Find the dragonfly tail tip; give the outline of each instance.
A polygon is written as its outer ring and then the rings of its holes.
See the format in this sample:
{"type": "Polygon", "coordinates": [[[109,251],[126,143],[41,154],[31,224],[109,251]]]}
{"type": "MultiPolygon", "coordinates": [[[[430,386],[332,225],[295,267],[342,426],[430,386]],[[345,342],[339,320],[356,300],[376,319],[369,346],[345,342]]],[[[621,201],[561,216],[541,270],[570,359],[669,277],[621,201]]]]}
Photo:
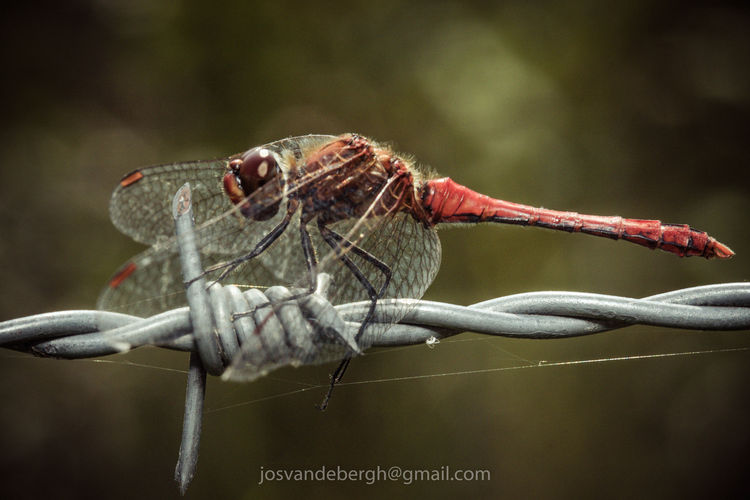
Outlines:
{"type": "Polygon", "coordinates": [[[735,254],[729,247],[717,241],[714,241],[712,247],[712,252],[711,256],[721,259],[725,259],[730,258],[735,254]]]}

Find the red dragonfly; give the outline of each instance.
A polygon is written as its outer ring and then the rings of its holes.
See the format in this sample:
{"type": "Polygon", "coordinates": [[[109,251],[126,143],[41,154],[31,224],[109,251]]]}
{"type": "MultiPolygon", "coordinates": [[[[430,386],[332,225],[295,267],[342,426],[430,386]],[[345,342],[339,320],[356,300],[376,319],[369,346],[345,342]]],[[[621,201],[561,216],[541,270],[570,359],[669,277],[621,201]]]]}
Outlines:
{"type": "Polygon", "coordinates": [[[367,323],[371,318],[377,301],[386,298],[420,298],[436,275],[441,259],[440,243],[435,230],[436,224],[492,222],[534,226],[624,240],[683,256],[729,258],[734,252],[704,232],[685,225],[663,224],[659,221],[588,215],[544,209],[490,198],[446,178],[424,179],[414,165],[385,146],[353,133],[339,136],[311,135],[282,139],[224,159],[167,164],[135,170],[123,178],[113,195],[110,207],[112,221],[119,230],[151,248],[128,261],[113,277],[99,299],[100,308],[147,315],[184,304],[184,288],[173,238],[173,222],[170,211],[172,196],[183,183],[191,182],[198,242],[208,278],[255,287],[285,284],[313,289],[317,272],[327,272],[334,278],[329,298],[333,304],[360,301],[371,302],[367,323]]]}

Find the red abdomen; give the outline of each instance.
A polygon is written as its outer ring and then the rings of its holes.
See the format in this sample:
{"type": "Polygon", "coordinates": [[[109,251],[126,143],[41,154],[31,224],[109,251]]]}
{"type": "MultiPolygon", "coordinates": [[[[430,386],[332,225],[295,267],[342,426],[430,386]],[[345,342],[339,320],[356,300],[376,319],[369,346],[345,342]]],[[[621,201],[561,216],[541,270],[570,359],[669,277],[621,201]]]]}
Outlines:
{"type": "Polygon", "coordinates": [[[426,181],[420,188],[422,203],[431,224],[493,222],[541,227],[570,232],[580,232],[613,239],[621,239],[652,248],[658,248],[682,256],[695,256],[727,258],[734,254],[728,247],[703,232],[686,225],[664,224],[657,220],[626,219],[618,216],[596,216],[538,208],[491,198],[471,190],[447,178],[426,181]]]}

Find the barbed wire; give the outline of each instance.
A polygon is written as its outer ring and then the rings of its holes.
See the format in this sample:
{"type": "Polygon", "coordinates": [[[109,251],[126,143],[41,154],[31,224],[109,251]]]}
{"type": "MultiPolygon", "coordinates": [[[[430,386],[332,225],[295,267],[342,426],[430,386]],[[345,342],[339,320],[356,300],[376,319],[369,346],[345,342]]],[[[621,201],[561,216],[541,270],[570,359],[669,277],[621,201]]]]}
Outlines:
{"type": "Polygon", "coordinates": [[[538,339],[562,338],[590,335],[638,324],[694,330],[737,330],[750,328],[750,283],[728,283],[689,288],[638,299],[597,294],[568,292],[538,292],[513,295],[465,306],[410,299],[379,300],[374,318],[357,341],[354,336],[369,310],[369,301],[333,306],[324,298],[330,279],[322,273],[315,294],[303,294],[281,287],[271,287],[263,293],[253,289],[244,292],[234,285],[206,285],[193,230],[191,194],[187,184],[178,191],[173,202],[177,238],[189,306],[145,318],[107,311],[81,310],[54,312],[0,322],[0,346],[40,356],[71,359],[106,356],[148,345],[191,352],[182,440],[175,476],[183,495],[195,474],[207,373],[250,380],[280,366],[326,361],[358,354],[367,348],[427,343],[466,331],[517,338],[538,339]],[[408,311],[398,324],[382,326],[399,311],[408,311]],[[247,314],[264,308],[263,316],[247,314]]]}
{"type": "MultiPolygon", "coordinates": [[[[384,347],[424,343],[431,338],[441,339],[467,331],[484,334],[527,339],[565,338],[599,333],[634,325],[645,325],[697,330],[738,330],[750,328],[750,283],[726,283],[684,289],[640,299],[578,292],[534,292],[508,296],[468,306],[463,306],[438,302],[401,299],[382,301],[376,309],[375,323],[391,314],[388,309],[409,307],[409,311],[399,324],[392,325],[385,331],[381,328],[366,328],[361,343],[371,347],[384,347]]],[[[183,351],[198,351],[192,328],[189,306],[145,318],[107,311],[89,310],[74,310],[40,314],[0,323],[0,345],[40,356],[73,359],[105,356],[148,345],[183,351]]],[[[350,328],[365,316],[369,301],[333,307],[350,328]]],[[[300,309],[308,322],[315,319],[316,307],[300,309]]],[[[222,355],[233,354],[222,346],[222,355]]],[[[314,301],[325,300],[316,295],[314,301]]]]}

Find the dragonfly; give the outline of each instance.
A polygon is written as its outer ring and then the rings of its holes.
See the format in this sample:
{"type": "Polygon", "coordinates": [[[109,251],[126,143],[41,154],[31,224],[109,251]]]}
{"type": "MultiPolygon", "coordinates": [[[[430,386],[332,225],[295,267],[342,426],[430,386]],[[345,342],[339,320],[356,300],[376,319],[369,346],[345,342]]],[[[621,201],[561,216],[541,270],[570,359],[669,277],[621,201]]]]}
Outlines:
{"type": "MultiPolygon", "coordinates": [[[[734,255],[731,249],[704,232],[683,224],[666,224],[659,221],[583,214],[540,208],[496,199],[464,187],[449,178],[430,178],[408,158],[394,152],[390,147],[354,133],[340,135],[308,135],[281,139],[225,158],[164,164],[138,169],[124,176],[114,191],[110,205],[111,220],[121,232],[151,247],[124,264],[112,277],[100,296],[98,307],[145,316],[186,304],[170,209],[172,196],[186,181],[192,186],[197,240],[207,278],[215,282],[232,283],[255,288],[286,284],[313,291],[318,273],[326,272],[333,278],[328,297],[332,304],[365,301],[370,305],[354,339],[359,340],[366,326],[371,324],[378,301],[394,298],[420,299],[438,272],[442,253],[436,227],[451,224],[501,223],[545,228],[621,240],[679,255],[724,259],[734,255]]],[[[398,322],[408,311],[408,307],[389,309],[391,315],[378,323],[386,325],[398,322]]],[[[300,362],[321,362],[337,356],[347,363],[351,352],[331,350],[327,356],[300,362]]]]}

